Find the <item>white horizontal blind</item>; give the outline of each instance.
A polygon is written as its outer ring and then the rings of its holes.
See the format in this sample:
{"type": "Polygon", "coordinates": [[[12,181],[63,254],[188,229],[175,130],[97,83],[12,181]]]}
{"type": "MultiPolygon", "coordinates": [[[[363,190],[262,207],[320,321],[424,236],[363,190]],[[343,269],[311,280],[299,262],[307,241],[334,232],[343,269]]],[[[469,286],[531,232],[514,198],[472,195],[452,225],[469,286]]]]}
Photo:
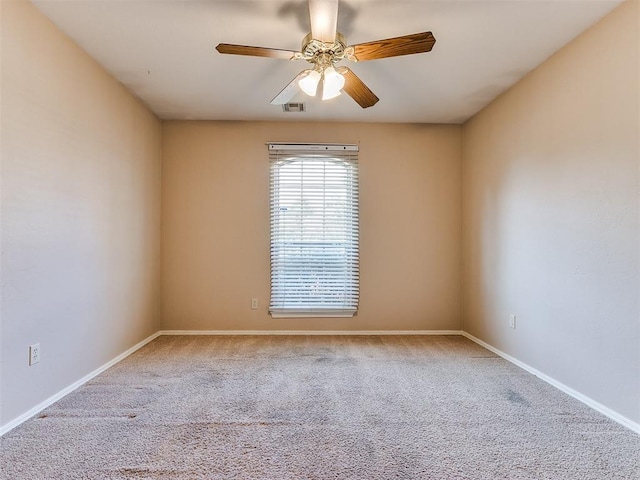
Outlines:
{"type": "Polygon", "coordinates": [[[352,316],[357,312],[359,296],[359,229],[358,206],[358,147],[354,145],[311,145],[269,144],[270,170],[271,266],[271,290],[270,313],[274,316],[352,316]]]}

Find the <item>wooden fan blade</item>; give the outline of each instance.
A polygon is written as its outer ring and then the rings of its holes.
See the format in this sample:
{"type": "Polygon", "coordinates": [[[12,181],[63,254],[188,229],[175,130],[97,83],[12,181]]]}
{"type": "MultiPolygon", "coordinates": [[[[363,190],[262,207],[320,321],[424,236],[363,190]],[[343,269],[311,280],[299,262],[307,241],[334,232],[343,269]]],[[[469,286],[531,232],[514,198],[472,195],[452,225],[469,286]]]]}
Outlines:
{"type": "Polygon", "coordinates": [[[297,52],[287,50],[250,46],[221,43],[215,47],[217,51],[222,54],[227,54],[242,55],[273,58],[292,60],[297,52]]]}
{"type": "Polygon", "coordinates": [[[431,51],[435,42],[435,38],[431,32],[424,32],[419,33],[353,45],[355,58],[359,61],[371,60],[427,52],[431,51]]]}
{"type": "Polygon", "coordinates": [[[304,70],[297,75],[278,95],[272,99],[270,103],[274,105],[282,105],[287,103],[297,94],[299,90],[298,81],[303,78],[307,76],[312,70],[304,70]]]}
{"type": "Polygon", "coordinates": [[[332,44],[335,42],[337,26],[338,6],[338,0],[309,0],[309,13],[311,28],[312,38],[327,43],[332,44]]]}
{"type": "Polygon", "coordinates": [[[362,108],[367,108],[376,104],[380,100],[362,81],[353,71],[346,67],[339,67],[337,71],[345,77],[345,83],[342,90],[355,100],[362,108]]]}

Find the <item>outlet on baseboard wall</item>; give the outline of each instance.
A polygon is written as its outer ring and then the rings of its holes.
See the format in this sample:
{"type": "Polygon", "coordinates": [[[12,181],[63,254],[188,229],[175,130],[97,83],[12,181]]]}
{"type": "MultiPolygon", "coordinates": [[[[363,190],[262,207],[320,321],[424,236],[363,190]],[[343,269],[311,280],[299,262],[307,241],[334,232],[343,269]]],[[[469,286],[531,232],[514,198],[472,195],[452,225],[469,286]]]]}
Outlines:
{"type": "Polygon", "coordinates": [[[509,317],[509,324],[510,328],[515,329],[516,327],[516,315],[514,314],[510,314],[509,317]]]}
{"type": "Polygon", "coordinates": [[[40,344],[38,343],[29,346],[29,366],[35,365],[36,364],[40,362],[40,344]]]}

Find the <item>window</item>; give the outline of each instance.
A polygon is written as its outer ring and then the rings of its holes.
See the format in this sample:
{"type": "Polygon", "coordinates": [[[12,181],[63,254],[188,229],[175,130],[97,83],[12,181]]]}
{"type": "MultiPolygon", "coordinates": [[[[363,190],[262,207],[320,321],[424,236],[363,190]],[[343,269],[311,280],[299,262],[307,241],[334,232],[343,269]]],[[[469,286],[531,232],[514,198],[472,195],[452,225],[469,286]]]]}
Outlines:
{"type": "Polygon", "coordinates": [[[359,289],[358,150],[356,145],[311,145],[269,144],[270,162],[271,270],[271,291],[270,312],[273,317],[348,317],[357,313],[359,289]]]}

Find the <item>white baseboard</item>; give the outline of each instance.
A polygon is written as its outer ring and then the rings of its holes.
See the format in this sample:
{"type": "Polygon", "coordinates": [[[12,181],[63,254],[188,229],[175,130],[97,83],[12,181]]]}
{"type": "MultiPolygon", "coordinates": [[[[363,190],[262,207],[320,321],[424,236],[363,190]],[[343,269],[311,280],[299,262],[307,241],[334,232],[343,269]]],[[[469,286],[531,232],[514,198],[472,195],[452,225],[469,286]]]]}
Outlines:
{"type": "Polygon", "coordinates": [[[161,332],[156,332],[116,357],[80,379],[62,390],[53,395],[13,420],[4,425],[0,426],[0,436],[6,433],[37,414],[60,399],[78,388],[88,381],[124,359],[139,349],[159,336],[161,332]]]}
{"type": "Polygon", "coordinates": [[[575,390],[547,375],[519,360],[492,346],[468,333],[463,331],[462,335],[474,342],[489,350],[517,366],[534,375],[549,384],[583,403],[602,414],[635,432],[640,434],[640,425],[585,395],[575,390]]]}
{"type": "Polygon", "coordinates": [[[200,335],[223,336],[271,335],[278,336],[318,335],[349,336],[366,336],[389,335],[461,335],[464,333],[459,330],[399,330],[395,331],[389,330],[366,330],[348,331],[336,330],[330,331],[324,330],[320,331],[316,330],[160,330],[159,335],[200,335]]]}

